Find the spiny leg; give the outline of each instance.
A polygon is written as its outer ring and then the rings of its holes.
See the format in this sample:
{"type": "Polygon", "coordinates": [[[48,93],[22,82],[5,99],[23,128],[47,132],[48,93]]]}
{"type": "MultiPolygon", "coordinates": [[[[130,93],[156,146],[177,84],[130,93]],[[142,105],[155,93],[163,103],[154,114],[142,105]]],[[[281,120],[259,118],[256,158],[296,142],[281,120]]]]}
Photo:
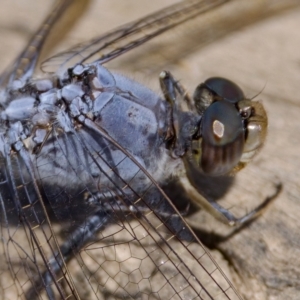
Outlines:
{"type": "Polygon", "coordinates": [[[213,200],[206,197],[201,194],[191,183],[187,178],[181,177],[180,181],[190,198],[196,204],[207,211],[217,219],[222,222],[230,226],[242,225],[256,218],[263,213],[263,212],[277,197],[281,191],[282,187],[281,183],[274,184],[274,192],[269,196],[265,200],[252,210],[243,216],[239,217],[234,216],[230,211],[224,208],[213,200]]]}
{"type": "Polygon", "coordinates": [[[176,81],[170,72],[164,71],[160,74],[159,81],[160,79],[160,85],[166,101],[169,103],[170,108],[167,115],[168,123],[168,132],[171,132],[173,136],[172,137],[173,143],[171,147],[171,151],[173,156],[177,158],[181,156],[186,152],[187,144],[191,139],[196,132],[197,127],[195,125],[199,123],[200,117],[196,116],[190,112],[195,110],[193,103],[190,98],[188,94],[178,81],[176,81]]]}

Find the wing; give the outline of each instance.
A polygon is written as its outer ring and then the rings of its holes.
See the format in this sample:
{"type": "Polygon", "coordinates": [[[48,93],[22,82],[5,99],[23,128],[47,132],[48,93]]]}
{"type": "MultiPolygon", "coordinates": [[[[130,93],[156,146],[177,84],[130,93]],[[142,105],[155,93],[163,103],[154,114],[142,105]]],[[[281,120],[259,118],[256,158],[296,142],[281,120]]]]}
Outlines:
{"type": "MultiPolygon", "coordinates": [[[[6,254],[1,266],[1,291],[3,298],[24,299],[40,298],[44,299],[68,299],[72,296],[76,299],[129,299],[146,297],[156,299],[235,299],[240,297],[218,266],[182,218],[170,200],[142,166],[114,140],[91,122],[86,124],[78,131],[74,129],[70,135],[54,125],[47,139],[47,145],[52,145],[46,160],[45,155],[29,153],[22,147],[13,151],[1,149],[0,203],[1,211],[1,253],[6,254]],[[150,184],[143,193],[133,185],[134,177],[141,175],[149,179],[150,184]],[[86,194],[94,196],[92,189],[107,181],[111,182],[110,188],[104,194],[86,198],[86,194]],[[135,176],[128,180],[117,170],[123,165],[135,166],[135,176]],[[65,182],[55,185],[45,183],[60,177],[62,171],[66,171],[65,182]],[[119,160],[112,163],[109,153],[117,148],[121,154],[119,160]],[[78,182],[85,180],[90,177],[90,185],[77,186],[78,182]],[[97,174],[101,174],[101,180],[95,181],[97,174]],[[89,239],[89,235],[93,235],[94,239],[89,239]],[[80,153],[85,152],[85,159],[80,153]]],[[[114,50],[103,57],[103,62],[113,58],[138,45],[134,43],[130,46],[130,42],[125,38],[125,46],[114,47],[109,41],[103,43],[106,50],[110,44],[114,50]]],[[[119,43],[123,36],[120,32],[113,40],[119,43]]],[[[138,44],[147,41],[137,37],[138,44]]],[[[1,145],[7,145],[5,140],[1,140],[1,145]]]]}
{"type": "Polygon", "coordinates": [[[12,66],[11,66],[1,74],[0,79],[0,88],[4,89],[10,86],[14,80],[19,80],[22,82],[26,82],[27,79],[31,78],[35,69],[36,65],[40,52],[47,37],[53,25],[68,6],[73,0],[57,0],[52,10],[30,40],[23,50],[18,56],[12,66]]]}
{"type": "MultiPolygon", "coordinates": [[[[229,0],[215,0],[211,1],[201,0],[185,0],[166,8],[144,17],[136,21],[128,23],[112,31],[99,36],[89,41],[74,46],[67,50],[57,54],[44,61],[41,65],[41,69],[47,73],[60,73],[78,64],[96,62],[103,64],[143,44],[155,37],[181,24],[208,12],[227,2],[236,2],[229,0]]],[[[296,1],[292,0],[280,3],[274,3],[270,0],[264,1],[255,1],[252,3],[242,2],[237,5],[233,4],[230,11],[235,10],[234,14],[226,12],[222,15],[209,21],[214,22],[212,32],[214,38],[222,36],[230,32],[259,20],[291,8],[297,5],[296,1]]],[[[211,37],[205,37],[205,31],[210,30],[204,24],[204,38],[199,36],[193,43],[198,46],[206,43],[211,37]]],[[[179,49],[184,46],[176,45],[179,49]]]]}
{"type": "Polygon", "coordinates": [[[215,0],[211,1],[201,0],[191,0],[187,1],[183,1],[135,21],[120,27],[113,31],[98,37],[86,43],[80,44],[64,52],[58,54],[48,59],[42,63],[41,67],[44,72],[54,73],[62,71],[79,64],[96,61],[103,63],[107,62],[144,43],[170,29],[196,17],[229,1],[230,0],[215,0]]]}
{"type": "MultiPolygon", "coordinates": [[[[1,267],[2,280],[1,287],[5,299],[15,294],[14,299],[33,298],[66,299],[72,296],[76,299],[83,298],[139,298],[143,295],[150,295],[155,298],[203,298],[214,299],[221,295],[229,300],[236,292],[223,273],[180,216],[172,203],[142,166],[128,153],[102,131],[91,124],[86,124],[80,132],[74,131],[70,136],[54,125],[47,139],[52,151],[46,151],[47,155],[32,156],[23,146],[14,148],[12,152],[3,135],[0,142],[3,146],[0,159],[1,167],[1,251],[5,257],[1,267]],[[142,173],[151,183],[143,194],[119,173],[120,165],[131,165],[135,165],[136,175],[142,173]],[[96,204],[86,203],[86,194],[93,195],[92,190],[104,181],[111,181],[111,187],[96,204]],[[115,148],[119,149],[123,154],[118,161],[112,164],[108,153],[115,148]],[[51,179],[55,179],[64,170],[68,171],[61,185],[50,184],[51,179]],[[77,188],[76,184],[81,181],[86,182],[85,178],[90,178],[89,184],[77,188]],[[95,182],[95,174],[101,174],[101,183],[95,182]],[[105,206],[97,205],[105,201],[105,206]],[[164,205],[162,213],[158,210],[164,205]],[[66,240],[59,234],[63,232],[66,240]],[[94,236],[91,241],[89,235],[94,236]]],[[[30,52],[30,46],[22,53],[12,72],[2,77],[10,83],[15,79],[24,78],[32,73],[39,51],[33,51],[27,62],[23,66],[22,59],[30,52]]],[[[42,47],[42,42],[36,46],[42,47]]]]}
{"type": "Polygon", "coordinates": [[[68,299],[72,296],[77,299],[138,299],[145,297],[156,299],[234,299],[238,297],[232,285],[180,215],[168,197],[135,158],[90,120],[86,120],[84,126],[78,131],[73,128],[72,132],[64,133],[54,125],[40,154],[33,160],[23,146],[13,154],[6,153],[1,159],[1,244],[6,257],[7,265],[2,265],[2,291],[4,298],[11,294],[18,295],[13,299],[31,299],[39,297],[53,299],[68,299]],[[149,179],[148,187],[140,191],[134,183],[136,177],[149,179]],[[131,180],[124,180],[127,168],[134,168],[131,180]],[[95,189],[101,193],[94,194],[95,189]]]}

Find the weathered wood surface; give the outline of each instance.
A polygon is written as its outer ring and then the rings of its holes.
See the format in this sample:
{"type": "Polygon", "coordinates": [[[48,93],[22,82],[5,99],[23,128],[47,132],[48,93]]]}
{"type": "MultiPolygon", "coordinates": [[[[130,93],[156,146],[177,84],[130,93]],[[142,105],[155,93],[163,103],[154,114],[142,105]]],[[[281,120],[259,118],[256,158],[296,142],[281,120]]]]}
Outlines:
{"type": "MultiPolygon", "coordinates": [[[[198,83],[211,76],[222,76],[230,78],[241,86],[249,97],[257,96],[264,103],[269,115],[269,132],[267,141],[259,156],[252,165],[241,173],[225,195],[226,201],[221,203],[227,207],[240,208],[245,202],[248,210],[252,207],[272,192],[272,182],[282,182],[283,190],[276,200],[263,215],[238,233],[218,244],[216,250],[212,250],[213,254],[242,294],[247,299],[300,299],[300,160],[299,156],[300,142],[300,30],[300,6],[257,21],[256,18],[260,12],[265,11],[263,1],[248,1],[244,0],[228,7],[226,11],[227,21],[223,20],[218,31],[210,30],[199,20],[177,30],[170,36],[156,41],[112,63],[111,67],[140,81],[158,91],[158,74],[163,69],[171,70],[191,92],[198,83]],[[263,6],[252,12],[251,4],[263,6]],[[230,26],[236,30],[228,32],[230,26]]],[[[98,0],[79,8],[84,12],[79,19],[78,7],[73,9],[73,15],[64,21],[63,26],[70,28],[72,16],[78,17],[71,31],[63,36],[63,42],[52,47],[46,51],[46,55],[87,39],[167,5],[173,1],[169,0],[136,1],[98,0]]],[[[1,69],[9,64],[51,6],[51,1],[33,1],[1,0],[0,21],[0,55],[1,69]]],[[[192,216],[192,224],[198,223],[199,228],[225,236],[233,231],[201,212],[192,216]]],[[[206,20],[208,24],[220,18],[218,13],[206,20]]],[[[274,1],[268,1],[280,5],[293,1],[274,1]]],[[[51,40],[58,41],[61,35],[54,35],[51,40]]]]}

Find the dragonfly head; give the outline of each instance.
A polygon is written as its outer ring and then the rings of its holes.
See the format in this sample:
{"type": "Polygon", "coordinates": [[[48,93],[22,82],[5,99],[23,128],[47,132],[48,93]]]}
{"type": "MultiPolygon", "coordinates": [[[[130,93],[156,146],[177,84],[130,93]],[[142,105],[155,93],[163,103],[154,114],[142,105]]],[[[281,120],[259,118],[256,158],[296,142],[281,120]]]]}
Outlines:
{"type": "Polygon", "coordinates": [[[262,146],[266,137],[267,127],[268,122],[265,110],[261,103],[245,99],[244,93],[236,84],[229,80],[223,78],[215,77],[207,80],[198,86],[193,96],[197,112],[202,116],[198,134],[192,142],[191,152],[192,160],[195,161],[202,171],[209,175],[221,175],[230,173],[234,173],[244,167],[258,152],[262,146]]]}

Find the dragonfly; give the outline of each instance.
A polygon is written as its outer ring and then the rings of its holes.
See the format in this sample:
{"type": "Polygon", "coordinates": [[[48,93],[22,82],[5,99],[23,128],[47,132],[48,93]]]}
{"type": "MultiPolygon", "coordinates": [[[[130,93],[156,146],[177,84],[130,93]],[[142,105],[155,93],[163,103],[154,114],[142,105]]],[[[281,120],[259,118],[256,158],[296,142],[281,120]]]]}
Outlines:
{"type": "Polygon", "coordinates": [[[266,135],[267,116],[261,103],[246,98],[239,86],[227,79],[216,77],[207,79],[198,85],[192,99],[170,71],[162,71],[159,78],[162,94],[158,95],[140,84],[105,68],[106,63],[187,21],[229,2],[225,0],[208,1],[184,1],[125,25],[85,43],[75,46],[44,61],[41,66],[47,76],[43,79],[33,79],[34,72],[40,52],[52,26],[72,1],[58,1],[51,12],[13,64],[0,78],[1,90],[1,243],[3,258],[1,292],[4,299],[206,299],[242,299],[238,292],[199,240],[182,215],[186,210],[180,212],[164,190],[173,179],[182,187],[189,198],[228,225],[244,224],[259,215],[277,195],[278,190],[247,214],[239,218],[199,191],[195,177],[203,173],[216,176],[239,171],[255,156],[262,146],[266,135]]]}

